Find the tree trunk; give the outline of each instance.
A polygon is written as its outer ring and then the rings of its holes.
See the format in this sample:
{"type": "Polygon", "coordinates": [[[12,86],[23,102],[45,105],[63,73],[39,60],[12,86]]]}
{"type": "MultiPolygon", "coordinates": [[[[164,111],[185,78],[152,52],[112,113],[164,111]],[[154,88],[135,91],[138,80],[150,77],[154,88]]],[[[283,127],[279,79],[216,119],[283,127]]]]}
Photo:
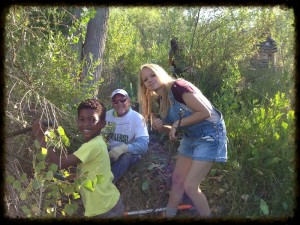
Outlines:
{"type": "MultiPolygon", "coordinates": [[[[83,40],[81,36],[82,35],[78,35],[82,32],[82,29],[77,29],[74,34],[75,36],[79,36],[79,40],[77,44],[73,44],[72,46],[73,50],[77,52],[78,54],[78,61],[80,61],[82,60],[83,44],[83,40]]],[[[73,12],[72,23],[75,23],[78,18],[79,20],[82,10],[82,8],[80,7],[75,7],[73,12]]]]}
{"type": "MultiPolygon", "coordinates": [[[[102,65],[102,60],[105,47],[107,32],[108,25],[109,9],[108,7],[97,7],[95,17],[90,20],[87,26],[87,31],[83,51],[83,56],[86,61],[83,71],[82,76],[84,77],[88,76],[88,71],[91,66],[91,62],[100,61],[100,64],[96,68],[93,74],[94,79],[90,82],[94,83],[98,81],[101,77],[102,65]],[[92,59],[90,58],[90,54],[92,55],[92,59]]],[[[94,96],[98,96],[97,95],[98,90],[95,90],[94,96]]]]}

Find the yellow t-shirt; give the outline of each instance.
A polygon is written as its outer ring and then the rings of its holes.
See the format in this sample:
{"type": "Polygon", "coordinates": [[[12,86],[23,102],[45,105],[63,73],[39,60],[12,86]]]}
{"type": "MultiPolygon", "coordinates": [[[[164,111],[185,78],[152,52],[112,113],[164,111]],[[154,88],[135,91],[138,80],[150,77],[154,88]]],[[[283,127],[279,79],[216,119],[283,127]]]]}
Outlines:
{"type": "Polygon", "coordinates": [[[113,177],[111,170],[110,161],[107,149],[107,146],[102,136],[97,136],[81,146],[78,150],[74,152],[74,155],[80,159],[82,163],[78,164],[78,178],[84,177],[80,191],[81,196],[85,209],[85,216],[89,217],[94,216],[105,213],[112,209],[116,204],[120,197],[120,193],[116,186],[112,183],[113,177]],[[86,182],[90,182],[90,187],[95,190],[87,190],[91,188],[85,188],[84,185],[86,182]]]}

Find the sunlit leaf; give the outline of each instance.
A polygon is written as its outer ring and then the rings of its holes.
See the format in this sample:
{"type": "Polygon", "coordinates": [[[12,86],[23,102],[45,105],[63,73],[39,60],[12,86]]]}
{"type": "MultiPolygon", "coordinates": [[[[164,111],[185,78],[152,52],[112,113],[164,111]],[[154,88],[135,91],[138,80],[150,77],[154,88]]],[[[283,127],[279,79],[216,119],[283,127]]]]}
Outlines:
{"type": "Polygon", "coordinates": [[[66,178],[67,177],[71,175],[70,174],[69,171],[65,170],[64,169],[63,174],[66,178]]]}
{"type": "Polygon", "coordinates": [[[47,149],[46,148],[42,148],[42,152],[41,150],[42,155],[46,156],[47,154],[47,149]]]}
{"type": "Polygon", "coordinates": [[[96,189],[93,187],[93,182],[91,180],[87,180],[89,181],[86,181],[84,185],[83,186],[83,187],[92,192],[96,189]]]}
{"type": "Polygon", "coordinates": [[[294,120],[295,116],[294,117],[294,112],[295,111],[291,110],[287,113],[287,116],[288,120],[294,120]]]}
{"type": "Polygon", "coordinates": [[[61,135],[62,141],[63,142],[65,146],[70,146],[70,142],[66,135],[63,135],[62,137],[61,135]]]}
{"type": "Polygon", "coordinates": [[[274,135],[275,139],[278,140],[279,140],[280,136],[277,131],[276,133],[275,131],[274,135]]]}
{"type": "Polygon", "coordinates": [[[79,199],[80,198],[80,194],[76,192],[75,192],[71,195],[73,195],[73,199],[79,199]]]}
{"type": "Polygon", "coordinates": [[[64,136],[65,134],[65,132],[63,128],[64,127],[58,126],[57,131],[58,132],[60,136],[64,136]]]}
{"type": "Polygon", "coordinates": [[[56,137],[56,135],[54,131],[52,130],[48,130],[46,134],[47,134],[47,137],[48,135],[51,139],[55,139],[56,137]]]}
{"type": "Polygon", "coordinates": [[[52,208],[48,207],[46,210],[46,211],[49,215],[52,211],[52,208]]]}
{"type": "Polygon", "coordinates": [[[285,130],[288,128],[288,123],[284,122],[282,122],[281,125],[285,130]]]}

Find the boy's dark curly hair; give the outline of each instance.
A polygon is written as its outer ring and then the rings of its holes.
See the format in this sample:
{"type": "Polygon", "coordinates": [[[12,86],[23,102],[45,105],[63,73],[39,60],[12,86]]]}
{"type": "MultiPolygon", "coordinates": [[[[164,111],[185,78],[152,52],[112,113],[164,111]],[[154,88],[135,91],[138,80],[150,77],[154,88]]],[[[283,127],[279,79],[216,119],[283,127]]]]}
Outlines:
{"type": "Polygon", "coordinates": [[[80,110],[85,109],[93,109],[97,111],[99,113],[101,121],[106,119],[106,108],[103,103],[96,99],[87,99],[83,101],[79,104],[79,105],[77,109],[77,113],[79,117],[79,114],[80,110]]]}

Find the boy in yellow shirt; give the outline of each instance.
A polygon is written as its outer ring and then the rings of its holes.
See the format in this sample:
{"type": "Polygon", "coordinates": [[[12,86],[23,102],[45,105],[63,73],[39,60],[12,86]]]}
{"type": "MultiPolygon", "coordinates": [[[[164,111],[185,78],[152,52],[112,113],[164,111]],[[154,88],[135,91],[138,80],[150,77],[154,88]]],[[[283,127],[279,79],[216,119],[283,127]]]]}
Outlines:
{"type": "MultiPolygon", "coordinates": [[[[58,157],[53,150],[49,147],[46,159],[48,163],[54,163],[58,165],[61,170],[76,165],[79,170],[78,175],[80,176],[87,173],[87,180],[94,181],[97,176],[101,181],[96,183],[94,191],[88,190],[82,186],[80,192],[85,210],[84,214],[86,217],[99,218],[104,218],[121,217],[124,212],[124,206],[119,191],[116,186],[112,183],[113,177],[106,143],[101,135],[101,130],[106,126],[106,108],[101,102],[95,99],[87,99],[79,104],[78,109],[78,127],[84,138],[85,142],[79,149],[72,154],[65,156],[58,157]]],[[[43,125],[41,120],[36,120],[32,126],[34,138],[38,140],[42,147],[46,148],[46,144],[44,136],[46,129],[43,125]]]]}

